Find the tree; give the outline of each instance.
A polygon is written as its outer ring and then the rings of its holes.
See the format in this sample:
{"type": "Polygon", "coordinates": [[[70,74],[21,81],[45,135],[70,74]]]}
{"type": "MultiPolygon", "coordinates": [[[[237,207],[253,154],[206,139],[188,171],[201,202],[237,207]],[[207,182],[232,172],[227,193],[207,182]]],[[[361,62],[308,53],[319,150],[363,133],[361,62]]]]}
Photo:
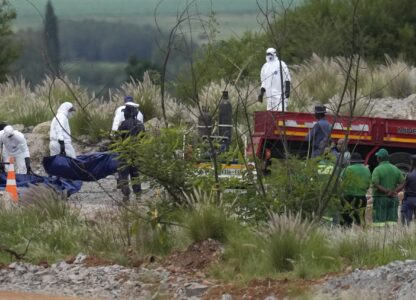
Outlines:
{"type": "MultiPolygon", "coordinates": [[[[346,47],[351,46],[348,39],[351,35],[350,29],[351,18],[350,11],[355,2],[342,0],[305,0],[302,5],[287,11],[285,18],[277,19],[274,25],[274,32],[285,32],[287,39],[282,48],[289,62],[299,62],[315,53],[322,57],[330,57],[343,55],[346,47]]],[[[383,62],[387,53],[392,58],[403,57],[413,64],[416,60],[414,41],[416,9],[412,0],[397,1],[393,0],[367,0],[357,2],[357,13],[355,17],[360,30],[360,40],[363,42],[359,45],[366,60],[372,62],[383,62]]]]}
{"type": "Polygon", "coordinates": [[[44,34],[46,53],[48,66],[51,72],[55,73],[55,74],[59,72],[60,68],[60,47],[58,35],[58,29],[57,18],[54,11],[51,1],[48,1],[46,8],[44,28],[44,34]]]}
{"type": "Polygon", "coordinates": [[[160,82],[160,68],[151,62],[147,60],[142,60],[136,57],[137,56],[133,56],[129,58],[128,64],[125,69],[128,77],[136,80],[143,81],[143,76],[144,72],[148,71],[151,76],[152,81],[156,83],[160,82]]]}
{"type": "Polygon", "coordinates": [[[18,56],[18,52],[16,47],[11,41],[12,32],[10,27],[11,23],[16,17],[16,13],[7,0],[0,0],[0,81],[4,81],[9,70],[10,65],[18,56]]]}

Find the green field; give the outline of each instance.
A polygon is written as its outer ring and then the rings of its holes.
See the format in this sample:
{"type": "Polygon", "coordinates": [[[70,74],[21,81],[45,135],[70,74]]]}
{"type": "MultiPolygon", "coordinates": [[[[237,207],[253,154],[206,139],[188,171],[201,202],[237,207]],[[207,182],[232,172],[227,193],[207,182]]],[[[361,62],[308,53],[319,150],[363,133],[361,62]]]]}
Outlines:
{"type": "MultiPolygon", "coordinates": [[[[158,0],[52,0],[55,12],[59,19],[71,19],[75,20],[90,19],[98,19],[116,22],[123,22],[139,24],[154,24],[154,12],[155,8],[160,1],[158,0]]],[[[222,36],[238,35],[248,30],[256,31],[261,29],[258,23],[258,8],[256,0],[198,0],[198,10],[205,14],[215,10],[217,20],[219,24],[220,34],[222,36]]],[[[47,0],[12,0],[11,3],[16,9],[18,16],[13,25],[15,29],[28,28],[36,28],[41,27],[44,10],[47,0]]],[[[160,3],[158,14],[158,20],[162,27],[169,28],[175,23],[177,11],[182,11],[185,6],[186,0],[166,0],[160,3]]],[[[291,3],[298,3],[302,0],[285,0],[277,2],[283,2],[285,6],[291,3]]],[[[259,0],[259,3],[265,3],[266,0],[259,0]]]]}

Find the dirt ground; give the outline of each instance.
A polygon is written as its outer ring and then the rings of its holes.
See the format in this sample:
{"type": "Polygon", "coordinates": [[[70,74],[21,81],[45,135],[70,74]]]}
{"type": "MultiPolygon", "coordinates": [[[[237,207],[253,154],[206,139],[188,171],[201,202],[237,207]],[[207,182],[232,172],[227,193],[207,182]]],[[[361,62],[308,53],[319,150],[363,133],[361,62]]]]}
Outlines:
{"type": "Polygon", "coordinates": [[[165,265],[167,265],[167,269],[174,272],[184,272],[182,273],[191,272],[199,272],[204,271],[204,269],[212,263],[217,262],[220,258],[222,250],[221,249],[221,244],[217,241],[210,239],[190,245],[185,251],[176,251],[169,255],[167,259],[165,259],[165,265]]]}
{"type": "Polygon", "coordinates": [[[228,284],[220,285],[211,289],[205,294],[203,295],[203,299],[207,300],[210,299],[221,299],[223,294],[230,294],[235,299],[264,299],[269,296],[274,296],[280,299],[286,297],[293,297],[302,295],[315,285],[321,283],[321,280],[289,280],[285,279],[281,280],[271,279],[263,279],[261,280],[254,280],[246,284],[228,284]]]}

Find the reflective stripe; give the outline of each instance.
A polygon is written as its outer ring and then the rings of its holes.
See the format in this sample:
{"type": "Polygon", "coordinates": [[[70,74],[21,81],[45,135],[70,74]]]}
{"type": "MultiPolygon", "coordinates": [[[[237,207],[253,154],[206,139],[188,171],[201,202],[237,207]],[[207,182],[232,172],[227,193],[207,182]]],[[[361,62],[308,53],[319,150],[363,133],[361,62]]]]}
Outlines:
{"type": "MultiPolygon", "coordinates": [[[[339,122],[335,122],[334,125],[333,129],[338,130],[349,130],[354,131],[369,132],[369,128],[368,124],[355,124],[350,126],[352,127],[349,128],[345,126],[344,127],[342,123],[339,122]]],[[[295,120],[284,120],[286,121],[279,120],[277,123],[278,126],[282,126],[284,125],[290,127],[312,128],[317,123],[315,122],[304,122],[304,124],[300,124],[295,120]]]]}
{"type": "Polygon", "coordinates": [[[329,165],[318,165],[318,174],[324,175],[328,175],[332,174],[334,167],[335,166],[329,165]]]}
{"type": "Polygon", "coordinates": [[[414,138],[406,138],[390,137],[386,137],[382,140],[386,141],[395,142],[415,143],[416,143],[416,139],[414,138]]]}
{"type": "Polygon", "coordinates": [[[369,126],[366,124],[361,124],[357,125],[353,125],[351,126],[351,130],[356,131],[364,131],[368,132],[369,130],[369,126]]]}
{"type": "Polygon", "coordinates": [[[303,126],[298,124],[296,120],[285,120],[285,122],[283,123],[283,121],[278,121],[278,126],[284,126],[282,125],[285,124],[285,126],[292,127],[298,127],[302,126],[303,128],[303,126]]]}
{"type": "Polygon", "coordinates": [[[383,227],[387,224],[384,222],[373,222],[372,225],[374,227],[383,227]]]}
{"type": "Polygon", "coordinates": [[[14,179],[7,179],[7,181],[6,185],[16,185],[16,180],[14,179]]]}

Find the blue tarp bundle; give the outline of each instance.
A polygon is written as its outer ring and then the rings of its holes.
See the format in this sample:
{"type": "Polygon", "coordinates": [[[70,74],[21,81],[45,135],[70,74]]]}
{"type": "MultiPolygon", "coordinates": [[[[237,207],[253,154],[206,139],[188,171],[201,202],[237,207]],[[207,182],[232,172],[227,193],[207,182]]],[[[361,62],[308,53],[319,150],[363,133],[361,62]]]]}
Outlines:
{"type": "Polygon", "coordinates": [[[61,177],[66,179],[86,181],[95,181],[106,177],[109,175],[113,174],[117,171],[118,165],[117,155],[113,153],[103,152],[99,152],[77,156],[76,159],[61,155],[57,155],[43,158],[43,164],[45,171],[50,175],[61,177]]]}
{"type": "MultiPolygon", "coordinates": [[[[16,182],[17,188],[22,187],[27,187],[31,184],[38,184],[42,183],[50,186],[56,189],[61,191],[66,190],[68,196],[79,191],[81,187],[82,183],[81,181],[76,181],[66,180],[50,177],[45,177],[36,175],[16,174],[16,182]]],[[[4,190],[6,186],[7,178],[7,173],[0,173],[0,189],[4,190]]]]}

